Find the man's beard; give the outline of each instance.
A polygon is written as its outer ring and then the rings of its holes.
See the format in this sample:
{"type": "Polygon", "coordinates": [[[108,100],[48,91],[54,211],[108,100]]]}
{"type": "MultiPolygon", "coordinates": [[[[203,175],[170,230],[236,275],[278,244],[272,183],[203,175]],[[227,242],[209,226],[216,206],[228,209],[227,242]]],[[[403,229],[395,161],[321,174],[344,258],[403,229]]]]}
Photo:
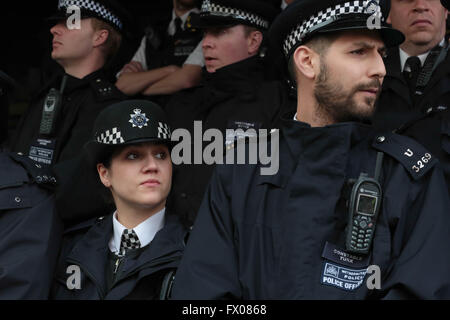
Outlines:
{"type": "Polygon", "coordinates": [[[349,90],[345,91],[342,85],[337,81],[331,81],[328,68],[326,64],[322,62],[320,71],[314,91],[314,93],[317,103],[317,115],[321,118],[335,123],[352,121],[361,122],[370,122],[375,109],[374,105],[381,91],[381,84],[376,78],[367,83],[357,85],[349,90]],[[361,90],[373,89],[377,87],[378,91],[376,97],[365,97],[364,101],[367,106],[358,104],[355,99],[355,95],[361,90]]]}

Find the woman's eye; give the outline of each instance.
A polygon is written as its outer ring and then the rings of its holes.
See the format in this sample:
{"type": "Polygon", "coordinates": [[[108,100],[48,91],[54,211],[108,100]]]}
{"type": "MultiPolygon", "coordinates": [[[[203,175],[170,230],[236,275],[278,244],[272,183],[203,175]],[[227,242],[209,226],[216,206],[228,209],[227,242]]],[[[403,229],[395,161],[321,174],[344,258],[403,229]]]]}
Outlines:
{"type": "Polygon", "coordinates": [[[132,160],[134,160],[138,158],[138,155],[135,153],[128,153],[127,155],[127,159],[132,160]]]}
{"type": "Polygon", "coordinates": [[[166,152],[160,152],[156,154],[156,158],[161,159],[165,159],[167,155],[166,152]]]}

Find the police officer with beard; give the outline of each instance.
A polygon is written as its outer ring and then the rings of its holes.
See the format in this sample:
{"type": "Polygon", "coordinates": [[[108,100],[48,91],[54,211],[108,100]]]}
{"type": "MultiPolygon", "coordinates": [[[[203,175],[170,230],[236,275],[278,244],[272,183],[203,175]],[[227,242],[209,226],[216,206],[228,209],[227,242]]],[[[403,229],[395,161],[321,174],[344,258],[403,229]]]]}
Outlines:
{"type": "Polygon", "coordinates": [[[378,5],[367,5],[367,1],[299,0],[289,6],[274,22],[270,35],[283,51],[297,84],[298,100],[296,112],[285,114],[279,133],[279,171],[273,175],[261,175],[262,165],[218,165],[204,198],[174,283],[173,298],[178,299],[372,299],[380,298],[391,299],[407,298],[444,299],[450,297],[450,253],[447,246],[450,241],[450,204],[441,167],[436,159],[422,146],[413,140],[389,132],[381,134],[363,122],[370,119],[386,71],[382,60],[386,47],[396,46],[405,39],[402,34],[383,23],[378,5]],[[379,28],[367,29],[370,22],[379,17],[379,28]]]}

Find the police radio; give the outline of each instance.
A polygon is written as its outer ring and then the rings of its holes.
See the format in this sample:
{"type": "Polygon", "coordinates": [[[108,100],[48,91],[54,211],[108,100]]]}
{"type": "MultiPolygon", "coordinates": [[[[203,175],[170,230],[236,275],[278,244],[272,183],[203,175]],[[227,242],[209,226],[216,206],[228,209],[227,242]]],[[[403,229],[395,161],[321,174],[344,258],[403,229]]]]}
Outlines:
{"type": "Polygon", "coordinates": [[[45,99],[43,107],[42,116],[40,125],[40,129],[39,131],[41,135],[51,135],[54,131],[56,124],[57,117],[61,110],[62,96],[63,91],[67,80],[67,76],[65,75],[62,81],[61,88],[59,91],[54,88],[51,88],[45,99]]]}
{"type": "Polygon", "coordinates": [[[383,154],[379,152],[377,160],[377,166],[375,178],[369,178],[366,173],[361,173],[358,179],[354,183],[352,188],[348,206],[348,219],[346,241],[346,249],[350,252],[362,254],[368,254],[371,247],[372,241],[374,235],[382,197],[382,190],[378,180],[381,169],[381,165],[383,154]]]}

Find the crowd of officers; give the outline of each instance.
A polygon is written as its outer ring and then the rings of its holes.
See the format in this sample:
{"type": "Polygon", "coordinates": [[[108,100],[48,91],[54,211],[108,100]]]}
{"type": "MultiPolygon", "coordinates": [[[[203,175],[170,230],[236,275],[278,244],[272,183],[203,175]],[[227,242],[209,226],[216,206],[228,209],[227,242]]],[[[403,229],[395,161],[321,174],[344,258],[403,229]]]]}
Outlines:
{"type": "MultiPolygon", "coordinates": [[[[119,50],[127,27],[127,11],[115,0],[59,0],[57,12],[50,17],[52,40],[51,57],[62,68],[35,94],[12,135],[8,137],[5,116],[0,117],[2,148],[0,163],[0,299],[406,299],[450,299],[450,110],[450,60],[447,31],[448,0],[375,1],[321,0],[173,0],[173,11],[149,24],[133,58],[111,79],[107,67],[119,50]],[[262,164],[221,165],[193,163],[194,153],[186,163],[172,165],[172,131],[183,128],[194,137],[194,121],[201,121],[203,132],[216,128],[224,134],[223,156],[243,142],[248,153],[252,151],[251,135],[265,128],[277,137],[268,148],[279,153],[279,169],[274,175],[261,175],[262,164]],[[369,266],[375,266],[382,272],[375,290],[366,284],[369,266]],[[74,17],[73,5],[80,10],[79,26],[73,29],[74,17]],[[242,129],[243,136],[226,136],[227,129],[242,129]]],[[[0,70],[0,100],[3,111],[8,103],[8,95],[18,83],[0,70]]]]}

